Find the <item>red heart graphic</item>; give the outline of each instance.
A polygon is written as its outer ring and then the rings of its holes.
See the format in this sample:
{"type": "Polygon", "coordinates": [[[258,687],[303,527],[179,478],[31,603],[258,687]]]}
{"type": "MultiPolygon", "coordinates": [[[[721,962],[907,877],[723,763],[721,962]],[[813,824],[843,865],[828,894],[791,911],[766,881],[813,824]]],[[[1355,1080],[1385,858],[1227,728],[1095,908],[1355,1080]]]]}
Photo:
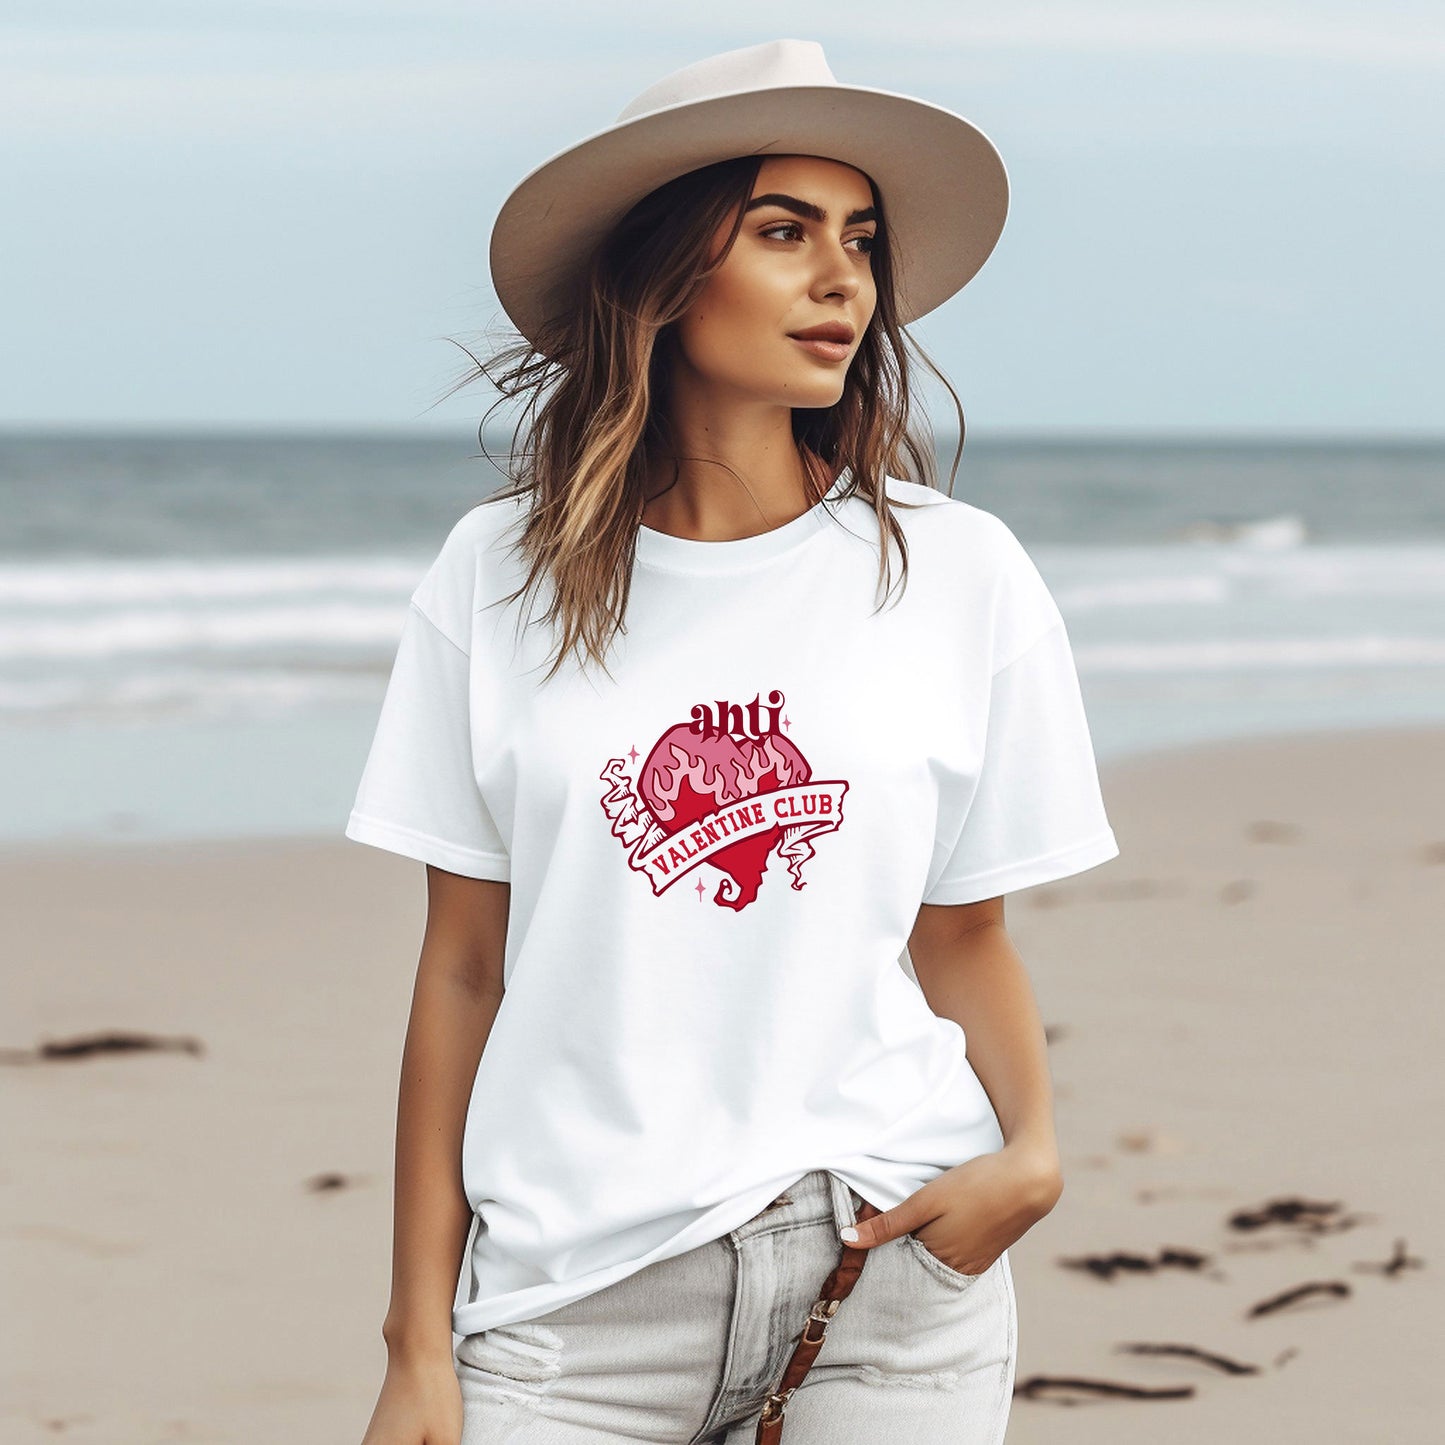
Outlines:
{"type": "MultiPolygon", "coordinates": [[[[690,724],[677,724],[666,732],[653,747],[638,774],[637,790],[657,822],[670,837],[699,819],[728,805],[810,780],[812,768],[791,741],[779,733],[769,733],[759,740],[722,735],[699,735],[690,724]]],[[[782,834],[781,824],[725,847],[710,856],[707,862],[729,875],[738,891],[731,895],[726,882],[720,885],[713,902],[739,910],[756,899],[769,856],[782,834]]]]}

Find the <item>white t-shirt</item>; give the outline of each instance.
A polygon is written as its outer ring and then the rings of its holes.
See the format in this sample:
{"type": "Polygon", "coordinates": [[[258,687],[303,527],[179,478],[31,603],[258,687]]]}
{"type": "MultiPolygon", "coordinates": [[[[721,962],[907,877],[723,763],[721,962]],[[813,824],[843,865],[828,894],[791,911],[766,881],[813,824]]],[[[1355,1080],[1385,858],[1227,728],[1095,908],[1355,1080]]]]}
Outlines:
{"type": "Polygon", "coordinates": [[[820,505],[779,528],[736,541],[700,542],[641,527],[626,620],[608,661],[612,677],[569,661],[550,683],[545,581],[529,628],[518,627],[526,599],[491,607],[525,575],[510,550],[526,501],[493,497],[462,517],[414,593],[346,836],[459,874],[511,883],[504,997],[474,1080],[463,1145],[464,1188],[477,1216],[469,1285],[452,1321],[461,1335],[539,1315],[737,1228],[808,1170],[828,1168],[879,1209],[891,1208],[944,1170],[1004,1143],[990,1102],[966,1059],[964,1030],[932,1012],[904,960],[920,903],[970,903],[1076,873],[1116,856],[1065,626],[1047,586],[1013,532],[996,515],[919,484],[889,479],[890,497],[927,506],[897,512],[909,542],[908,584],[879,610],[877,519],[861,498],[839,499],[846,470],[820,505]]]}

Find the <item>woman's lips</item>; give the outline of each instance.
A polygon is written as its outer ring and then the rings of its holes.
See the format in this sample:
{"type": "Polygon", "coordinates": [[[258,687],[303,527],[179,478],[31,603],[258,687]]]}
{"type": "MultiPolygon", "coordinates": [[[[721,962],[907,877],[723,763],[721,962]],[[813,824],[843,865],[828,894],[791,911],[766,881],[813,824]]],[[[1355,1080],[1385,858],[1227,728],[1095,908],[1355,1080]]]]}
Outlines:
{"type": "Polygon", "coordinates": [[[797,337],[789,337],[799,345],[821,359],[834,362],[846,360],[851,348],[847,343],[817,339],[805,339],[797,337]]]}

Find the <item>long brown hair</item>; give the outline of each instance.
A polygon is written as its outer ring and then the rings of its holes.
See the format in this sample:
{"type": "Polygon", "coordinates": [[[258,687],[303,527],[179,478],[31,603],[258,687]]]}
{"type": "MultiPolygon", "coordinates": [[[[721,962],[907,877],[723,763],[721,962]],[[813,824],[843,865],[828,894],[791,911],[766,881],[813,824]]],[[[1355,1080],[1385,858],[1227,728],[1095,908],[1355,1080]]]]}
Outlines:
{"type": "MultiPolygon", "coordinates": [[[[553,597],[544,619],[562,632],[547,681],[573,649],[606,669],[605,652],[624,625],[638,528],[658,461],[675,462],[677,449],[668,403],[668,385],[676,349],[676,322],[688,310],[735,242],[764,157],[749,154],[691,171],[659,187],[633,206],[594,250],[571,302],[551,317],[534,341],[513,339],[481,360],[462,345],[474,365],[444,395],[485,377],[500,393],[478,427],[484,455],[486,422],[497,408],[520,398],[525,404],[515,424],[507,469],[511,482],[491,498],[530,498],[516,546],[529,567],[523,585],[501,601],[508,603],[551,580],[553,597]],[[720,254],[710,255],[712,238],[731,213],[734,221],[720,254]]],[[[899,324],[885,203],[870,177],[879,223],[870,255],[878,303],[846,376],[843,396],[830,408],[792,410],[792,429],[806,462],[811,452],[836,478],[845,467],[850,478],[837,499],[858,495],[873,507],[880,527],[880,583],[891,589],[888,539],[897,543],[906,587],[908,558],[902,529],[885,488],[887,475],[937,488],[932,429],[913,424],[909,352],[942,381],[959,411],[959,439],[950,476],[950,496],[963,441],[963,410],[948,380],[899,324]]]]}

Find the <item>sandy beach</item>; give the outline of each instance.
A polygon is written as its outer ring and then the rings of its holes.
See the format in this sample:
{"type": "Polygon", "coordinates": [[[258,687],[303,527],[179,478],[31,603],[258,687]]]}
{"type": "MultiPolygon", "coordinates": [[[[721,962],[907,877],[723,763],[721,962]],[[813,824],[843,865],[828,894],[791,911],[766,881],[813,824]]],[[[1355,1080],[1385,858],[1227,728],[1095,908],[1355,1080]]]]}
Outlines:
{"type": "MultiPolygon", "coordinates": [[[[1439,1019],[1445,1015],[1445,731],[1383,730],[1257,739],[1133,758],[1103,768],[1104,793],[1123,854],[1091,872],[1015,895],[1007,913],[1049,1026],[1066,1186],[1057,1209],[1012,1249],[1022,1338],[1009,1442],[1349,1442],[1421,1445],[1441,1439],[1442,1264],[1436,1242],[1445,1210],[1439,1019]]],[[[384,1368],[380,1328],[389,1280],[391,1150],[397,1070],[425,904],[423,867],[341,839],[334,840],[9,850],[0,855],[7,970],[1,1039],[6,1149],[0,1171],[0,1259],[5,1291],[0,1432],[8,1442],[359,1442],[384,1368]],[[171,1047],[42,1057],[45,1043],[119,1031],[152,1035],[171,1047]]]]}

